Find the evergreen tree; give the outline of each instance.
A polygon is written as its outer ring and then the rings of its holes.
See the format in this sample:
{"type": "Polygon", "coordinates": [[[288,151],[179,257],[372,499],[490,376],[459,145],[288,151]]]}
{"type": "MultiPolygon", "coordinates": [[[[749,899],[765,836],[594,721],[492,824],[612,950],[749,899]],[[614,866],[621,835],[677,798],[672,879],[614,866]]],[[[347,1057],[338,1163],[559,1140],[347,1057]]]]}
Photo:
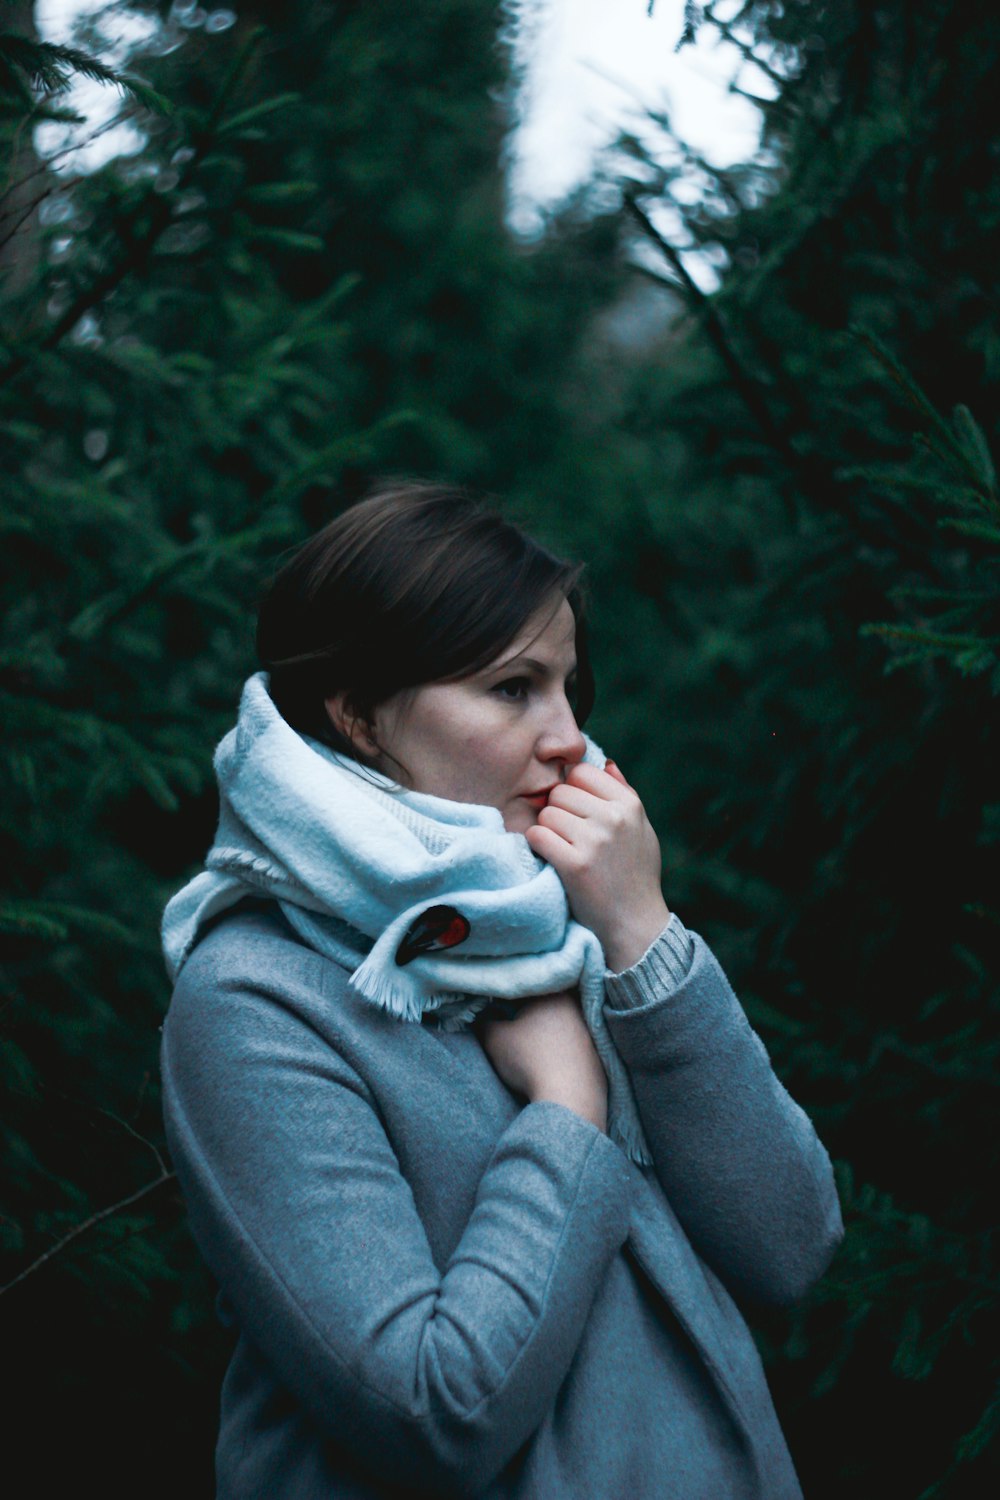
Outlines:
{"type": "Polygon", "coordinates": [[[714,942],[781,1075],[812,1115],[836,1159],[849,1235],[833,1270],[796,1318],[757,1320],[781,1414],[808,1495],[983,1496],[997,1467],[995,1184],[998,927],[996,859],[1000,610],[998,504],[990,450],[998,441],[1000,349],[992,313],[998,196],[994,130],[967,130],[968,119],[993,119],[1000,23],[984,5],[761,3],[701,8],[700,24],[729,34],[770,76],[761,158],[721,172],[672,139],[665,117],[657,149],[632,142],[622,210],[623,244],[686,313],[606,413],[604,432],[627,433],[635,455],[630,493],[600,574],[613,641],[602,665],[617,704],[656,669],[655,733],[631,720],[636,775],[666,842],[668,899],[714,942]],[[699,293],[686,254],[708,249],[725,265],[719,292],[699,293]]]}

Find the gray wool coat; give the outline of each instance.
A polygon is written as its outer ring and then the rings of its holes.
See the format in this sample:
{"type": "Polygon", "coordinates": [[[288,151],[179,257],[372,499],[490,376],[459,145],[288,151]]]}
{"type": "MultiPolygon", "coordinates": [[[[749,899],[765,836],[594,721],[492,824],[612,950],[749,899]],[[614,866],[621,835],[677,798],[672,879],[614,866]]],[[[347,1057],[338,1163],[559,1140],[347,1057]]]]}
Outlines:
{"type": "Polygon", "coordinates": [[[163,1029],[162,1070],[167,1136],[197,1242],[220,1287],[219,1312],[237,1337],[223,1389],[216,1469],[219,1500],[372,1500],[376,1497],[469,1496],[516,1500],[797,1500],[801,1493],[739,1301],[789,1305],[804,1295],[826,1268],[843,1232],[829,1160],[808,1119],[782,1087],[710,948],[675,919],[634,968],[606,981],[608,1026],[632,1079],[655,1168],[638,1168],[594,1125],[556,1102],[523,1103],[500,1082],[475,1036],[392,1019],[349,991],[346,971],[302,944],[274,905],[253,903],[226,916],[203,938],[182,970],[163,1029]],[[678,968],[678,927],[688,952],[678,968]]]}

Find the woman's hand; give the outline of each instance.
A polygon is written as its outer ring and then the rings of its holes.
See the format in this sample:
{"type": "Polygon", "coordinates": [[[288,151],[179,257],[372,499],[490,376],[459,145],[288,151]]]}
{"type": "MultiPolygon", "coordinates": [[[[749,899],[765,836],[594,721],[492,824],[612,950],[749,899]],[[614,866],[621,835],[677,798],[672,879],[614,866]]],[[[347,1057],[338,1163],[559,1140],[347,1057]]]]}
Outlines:
{"type": "Polygon", "coordinates": [[[635,963],[668,923],[670,915],[660,888],[661,859],[659,842],[639,798],[612,761],[602,770],[581,761],[553,791],[526,836],[534,853],[552,864],[563,881],[574,918],[595,933],[601,942],[609,969],[619,972],[635,963]]]}
{"type": "Polygon", "coordinates": [[[513,1020],[478,1018],[473,1028],[498,1076],[511,1089],[533,1102],[545,1100],[563,1104],[605,1131],[607,1110],[607,1079],[583,1017],[577,994],[567,990],[522,1001],[513,1020]]]}

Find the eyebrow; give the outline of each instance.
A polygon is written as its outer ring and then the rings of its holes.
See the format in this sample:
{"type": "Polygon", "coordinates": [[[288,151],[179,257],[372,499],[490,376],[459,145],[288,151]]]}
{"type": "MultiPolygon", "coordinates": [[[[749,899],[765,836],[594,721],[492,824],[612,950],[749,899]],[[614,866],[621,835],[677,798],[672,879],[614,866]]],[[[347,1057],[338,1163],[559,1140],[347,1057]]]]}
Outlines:
{"type": "MultiPolygon", "coordinates": [[[[543,676],[553,672],[553,668],[533,658],[518,654],[503,662],[486,669],[488,674],[505,670],[515,665],[532,670],[543,676]]],[[[578,671],[578,663],[574,660],[566,675],[571,676],[578,671]]]]}

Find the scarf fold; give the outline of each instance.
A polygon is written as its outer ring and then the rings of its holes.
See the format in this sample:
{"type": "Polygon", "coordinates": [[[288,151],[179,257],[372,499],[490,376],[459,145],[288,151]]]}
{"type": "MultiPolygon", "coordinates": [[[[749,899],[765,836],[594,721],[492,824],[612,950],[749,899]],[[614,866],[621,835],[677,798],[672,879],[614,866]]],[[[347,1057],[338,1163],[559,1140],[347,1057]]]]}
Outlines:
{"type": "MultiPolygon", "coordinates": [[[[410,791],[286,724],[269,695],[267,673],[257,672],[244,685],[236,726],[219,743],[213,760],[221,798],[218,828],[203,869],[167,903],[162,922],[162,948],[171,980],[176,977],[210,921],[249,895],[274,898],[290,924],[309,946],[349,969],[351,989],[403,1021],[419,1021],[427,1011],[447,1030],[464,1028],[493,1000],[510,1002],[578,986],[582,1012],[608,1079],[608,1134],[637,1164],[651,1164],[627,1070],[613,1045],[604,1015],[604,953],[596,934],[572,920],[564,887],[554,868],[535,856],[523,835],[505,831],[500,810],[410,791]]],[[[606,757],[587,736],[585,761],[603,767],[606,757]]]]}

